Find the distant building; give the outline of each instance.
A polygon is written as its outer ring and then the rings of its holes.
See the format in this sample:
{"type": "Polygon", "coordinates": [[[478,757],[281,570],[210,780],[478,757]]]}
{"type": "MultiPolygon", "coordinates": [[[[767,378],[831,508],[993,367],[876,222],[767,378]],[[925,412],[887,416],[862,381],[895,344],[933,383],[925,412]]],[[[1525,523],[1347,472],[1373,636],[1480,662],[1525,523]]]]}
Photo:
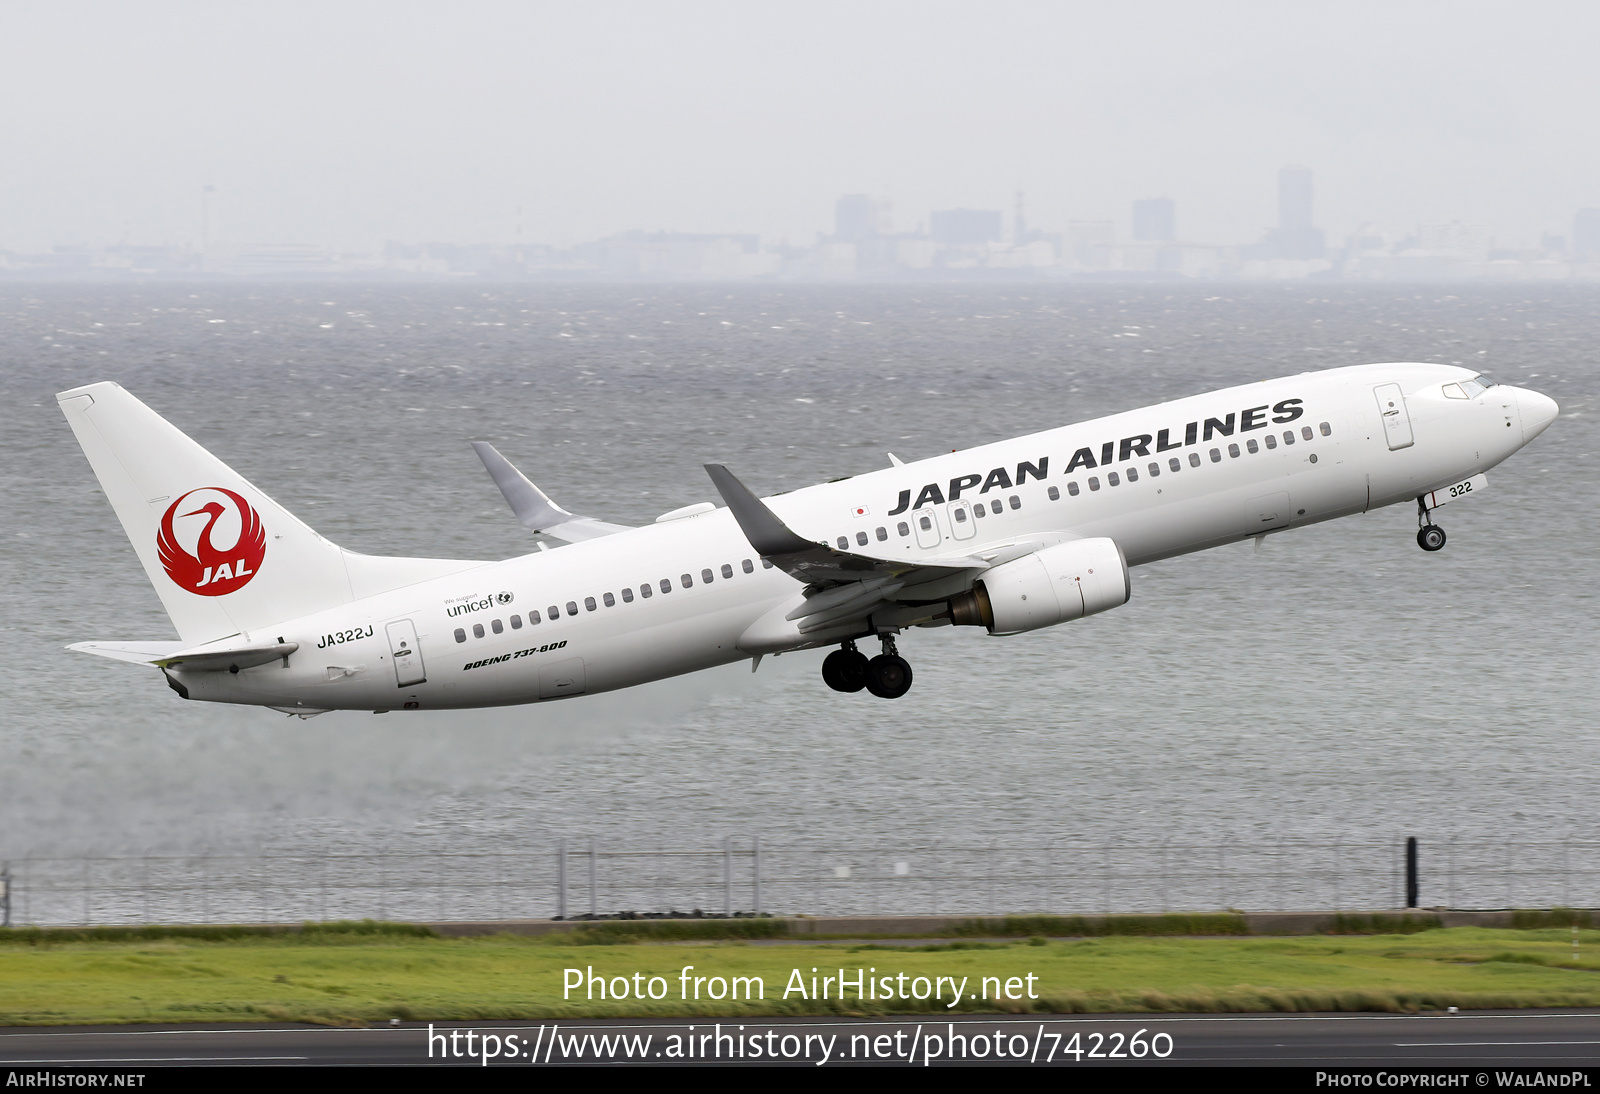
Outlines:
{"type": "Polygon", "coordinates": [[[862,194],[840,196],[836,203],[834,241],[856,243],[879,236],[888,235],[892,230],[890,203],[888,199],[875,198],[862,194]]]}
{"type": "Polygon", "coordinates": [[[1574,217],[1571,235],[1571,253],[1574,262],[1600,262],[1600,208],[1585,208],[1578,211],[1574,217]]]}
{"type": "Polygon", "coordinates": [[[1278,226],[1268,232],[1259,245],[1252,249],[1251,258],[1270,260],[1314,260],[1324,258],[1326,251],[1324,233],[1313,225],[1313,182],[1311,169],[1289,165],[1278,172],[1278,226]]]}
{"type": "Polygon", "coordinates": [[[1444,224],[1419,224],[1416,237],[1416,250],[1434,255],[1452,255],[1475,261],[1482,261],[1488,258],[1491,245],[1485,226],[1468,224],[1457,221],[1444,224]]]}
{"type": "Polygon", "coordinates": [[[1280,169],[1278,183],[1279,229],[1286,232],[1300,232],[1312,230],[1313,225],[1313,190],[1312,173],[1308,168],[1292,166],[1280,169]]]}
{"type": "Polygon", "coordinates": [[[1103,268],[1111,265],[1111,250],[1115,242],[1114,222],[1110,221],[1071,221],[1068,226],[1065,241],[1065,256],[1069,263],[1080,268],[1103,268]]]}
{"type": "Polygon", "coordinates": [[[1000,211],[957,209],[944,211],[935,211],[930,214],[930,233],[935,243],[946,247],[978,246],[1002,240],[1002,215],[1000,211]]]}
{"type": "Polygon", "coordinates": [[[704,234],[659,232],[649,233],[635,230],[573,248],[574,257],[598,269],[601,275],[625,279],[708,280],[730,280],[772,272],[776,269],[776,256],[764,254],[760,248],[758,236],[751,234],[704,234]]]}
{"type": "Polygon", "coordinates": [[[1176,240],[1175,221],[1175,203],[1169,198],[1137,199],[1133,204],[1133,240],[1138,241],[1171,242],[1176,240]]]}

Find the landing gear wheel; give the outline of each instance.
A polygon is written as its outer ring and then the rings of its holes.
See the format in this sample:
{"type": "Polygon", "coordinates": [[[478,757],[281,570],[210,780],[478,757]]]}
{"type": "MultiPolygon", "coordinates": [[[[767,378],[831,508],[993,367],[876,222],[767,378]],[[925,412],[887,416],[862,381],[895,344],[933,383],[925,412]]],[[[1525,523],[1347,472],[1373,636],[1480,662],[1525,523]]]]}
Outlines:
{"type": "Polygon", "coordinates": [[[1441,550],[1446,544],[1446,534],[1443,529],[1435,525],[1427,525],[1419,530],[1417,537],[1417,543],[1424,551],[1433,552],[1441,550]]]}
{"type": "Polygon", "coordinates": [[[844,647],[829,654],[822,664],[822,675],[825,683],[832,689],[839,692],[851,693],[861,691],[867,684],[869,662],[867,657],[856,649],[853,643],[847,643],[844,647]]]}
{"type": "Polygon", "coordinates": [[[914,679],[910,664],[897,655],[886,653],[867,661],[865,686],[875,696],[888,699],[899,698],[908,692],[914,679]]]}

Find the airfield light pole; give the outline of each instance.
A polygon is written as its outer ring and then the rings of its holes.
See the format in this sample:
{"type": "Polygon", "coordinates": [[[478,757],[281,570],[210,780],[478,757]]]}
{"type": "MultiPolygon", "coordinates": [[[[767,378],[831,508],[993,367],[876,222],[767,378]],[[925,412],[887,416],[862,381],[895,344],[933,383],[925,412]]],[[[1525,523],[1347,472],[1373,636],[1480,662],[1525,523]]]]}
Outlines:
{"type": "Polygon", "coordinates": [[[598,918],[597,884],[597,853],[595,837],[591,836],[588,842],[588,872],[590,915],[591,920],[598,918]]]}
{"type": "Polygon", "coordinates": [[[567,848],[567,842],[565,838],[558,840],[557,861],[557,919],[565,920],[567,915],[567,867],[568,863],[567,848]]]}
{"type": "Polygon", "coordinates": [[[1408,909],[1419,907],[1418,862],[1418,842],[1416,837],[1408,837],[1406,843],[1406,883],[1405,906],[1408,909]]]}

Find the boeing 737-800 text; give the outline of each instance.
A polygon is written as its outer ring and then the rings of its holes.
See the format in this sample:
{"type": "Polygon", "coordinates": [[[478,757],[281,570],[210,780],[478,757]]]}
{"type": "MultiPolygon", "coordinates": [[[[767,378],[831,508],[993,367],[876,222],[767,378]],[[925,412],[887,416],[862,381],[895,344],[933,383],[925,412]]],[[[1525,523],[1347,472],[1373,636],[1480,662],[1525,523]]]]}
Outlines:
{"type": "Polygon", "coordinates": [[[1128,602],[1131,566],[1402,502],[1418,506],[1420,547],[1435,552],[1446,540],[1430,514],[1442,503],[1483,489],[1484,474],[1543,431],[1558,413],[1552,399],[1447,365],[1385,364],[1341,368],[1235,387],[918,461],[761,500],[722,465],[706,467],[726,507],[702,502],[633,529],[571,514],[554,503],[485,442],[474,447],[524,526],[569,545],[498,562],[364,556],[331,544],[113,382],[64,391],[57,399],[176,628],[178,641],[80,643],[71,649],[156,667],[184,699],[259,705],[304,716],[335,709],[436,709],[518,704],[610,690],[764,655],[838,645],[823,663],[823,678],[834,690],[903,696],[913,677],[894,640],[909,628],[963,624],[1007,636],[1092,615],[1128,602]],[[855,642],[879,638],[883,651],[869,660],[855,642]]]}

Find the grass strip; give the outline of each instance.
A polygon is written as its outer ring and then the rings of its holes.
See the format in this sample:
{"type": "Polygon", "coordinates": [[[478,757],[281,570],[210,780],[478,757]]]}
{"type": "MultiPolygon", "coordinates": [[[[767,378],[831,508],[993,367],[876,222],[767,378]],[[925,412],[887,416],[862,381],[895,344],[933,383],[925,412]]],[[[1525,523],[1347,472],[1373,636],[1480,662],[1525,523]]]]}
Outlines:
{"type": "Polygon", "coordinates": [[[436,938],[365,925],[220,937],[182,935],[94,940],[35,937],[30,944],[0,946],[0,1025],[297,1021],[344,1025],[406,1020],[566,1019],[603,1016],[736,1017],[766,1015],[950,1014],[950,998],[885,1002],[832,991],[813,998],[811,976],[890,977],[915,990],[916,978],[953,977],[969,986],[954,1011],[1011,1013],[1388,1011],[1499,1007],[1600,1006],[1600,931],[1580,931],[1576,953],[1570,922],[1560,927],[1524,930],[1461,928],[1377,935],[1191,938],[1118,935],[1052,941],[1040,936],[1008,942],[961,940],[907,947],[874,943],[651,940],[637,936],[575,942],[572,936],[436,938]],[[586,988],[563,995],[564,982],[593,975],[608,982],[665,986],[665,999],[589,998],[586,988]],[[724,996],[734,976],[762,985],[757,999],[714,999],[719,976],[724,996]],[[1035,998],[1007,999],[1000,985],[1030,976],[1035,998]]]}

